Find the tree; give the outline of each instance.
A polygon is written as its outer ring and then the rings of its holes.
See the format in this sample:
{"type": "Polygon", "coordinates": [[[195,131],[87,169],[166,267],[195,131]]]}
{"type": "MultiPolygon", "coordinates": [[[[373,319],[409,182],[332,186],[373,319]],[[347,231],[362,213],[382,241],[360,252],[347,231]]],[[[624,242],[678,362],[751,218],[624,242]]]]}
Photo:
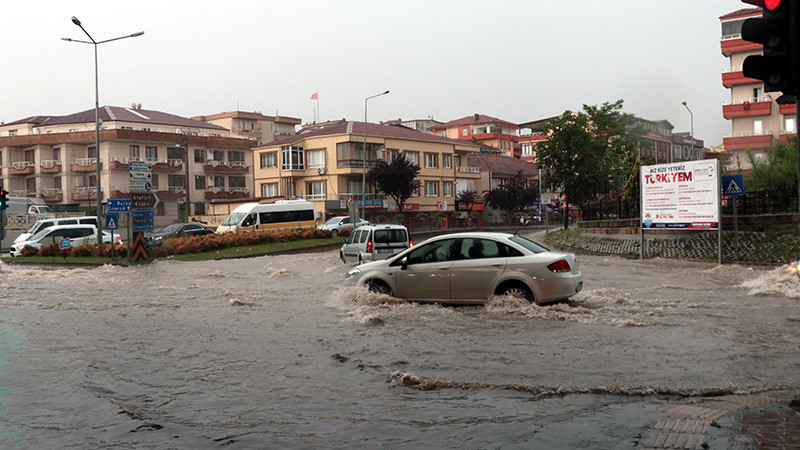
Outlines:
{"type": "MultiPolygon", "coordinates": [[[[620,100],[614,103],[605,103],[599,107],[583,105],[584,112],[579,113],[567,112],[549,122],[545,130],[549,138],[536,146],[537,163],[543,170],[542,188],[559,191],[566,197],[566,204],[581,204],[600,195],[621,191],[638,154],[638,141],[643,132],[634,116],[620,112],[623,102],[620,100]]],[[[568,206],[563,227],[568,228],[568,206]]]]}
{"type": "Polygon", "coordinates": [[[477,192],[478,191],[472,190],[464,190],[457,193],[456,200],[458,202],[471,203],[480,199],[480,197],[477,192]]]}
{"type": "Polygon", "coordinates": [[[416,178],[420,170],[420,166],[405,158],[405,154],[401,153],[390,163],[381,160],[377,161],[377,165],[367,173],[367,179],[375,184],[376,191],[386,194],[394,200],[398,208],[402,213],[405,201],[418,191],[421,183],[416,178]]]}
{"type": "Polygon", "coordinates": [[[518,171],[513,177],[501,185],[494,189],[484,192],[484,201],[492,208],[500,210],[517,212],[524,210],[538,199],[539,194],[537,189],[533,187],[529,187],[527,181],[522,175],[522,171],[518,171]]]}
{"type": "Polygon", "coordinates": [[[778,140],[770,147],[765,149],[765,158],[758,158],[752,151],[748,151],[748,158],[752,167],[751,171],[745,178],[745,184],[748,190],[775,190],[795,186],[798,181],[798,157],[795,137],[790,137],[787,142],[778,140]]]}

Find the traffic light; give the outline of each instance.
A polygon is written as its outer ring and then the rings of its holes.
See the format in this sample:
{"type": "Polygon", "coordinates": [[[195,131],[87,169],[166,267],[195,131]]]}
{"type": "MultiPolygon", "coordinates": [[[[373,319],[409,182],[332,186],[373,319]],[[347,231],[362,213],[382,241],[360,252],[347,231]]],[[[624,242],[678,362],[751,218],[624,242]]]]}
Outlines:
{"type": "Polygon", "coordinates": [[[0,189],[0,211],[5,211],[8,207],[8,193],[5,189],[0,189]]]}
{"type": "Polygon", "coordinates": [[[743,2],[763,8],[762,18],[752,18],[744,21],[741,33],[743,39],[750,42],[758,43],[763,45],[763,55],[754,55],[746,57],[743,64],[743,74],[747,77],[764,81],[766,92],[782,92],[786,94],[796,94],[800,86],[800,74],[798,70],[798,56],[800,31],[798,29],[798,16],[800,12],[800,7],[795,0],[742,0],[743,2]]]}

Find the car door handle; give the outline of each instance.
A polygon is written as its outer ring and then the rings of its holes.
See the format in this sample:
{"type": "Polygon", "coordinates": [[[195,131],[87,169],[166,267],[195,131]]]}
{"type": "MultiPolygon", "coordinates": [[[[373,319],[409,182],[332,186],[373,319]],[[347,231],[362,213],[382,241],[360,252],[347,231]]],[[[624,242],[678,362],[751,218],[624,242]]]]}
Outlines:
{"type": "Polygon", "coordinates": [[[501,267],[502,265],[498,263],[496,264],[492,264],[493,267],[501,267]]]}

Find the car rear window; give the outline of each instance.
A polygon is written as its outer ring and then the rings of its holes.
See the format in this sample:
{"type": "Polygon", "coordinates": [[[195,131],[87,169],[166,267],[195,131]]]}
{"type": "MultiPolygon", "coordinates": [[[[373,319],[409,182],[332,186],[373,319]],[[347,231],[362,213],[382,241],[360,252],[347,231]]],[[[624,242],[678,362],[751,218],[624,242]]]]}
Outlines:
{"type": "Polygon", "coordinates": [[[527,249],[536,254],[541,253],[548,252],[548,249],[538,244],[523,237],[519,236],[510,236],[509,240],[527,249]]]}
{"type": "Polygon", "coordinates": [[[407,232],[403,229],[377,229],[374,233],[374,239],[376,243],[403,243],[408,241],[407,232]]]}

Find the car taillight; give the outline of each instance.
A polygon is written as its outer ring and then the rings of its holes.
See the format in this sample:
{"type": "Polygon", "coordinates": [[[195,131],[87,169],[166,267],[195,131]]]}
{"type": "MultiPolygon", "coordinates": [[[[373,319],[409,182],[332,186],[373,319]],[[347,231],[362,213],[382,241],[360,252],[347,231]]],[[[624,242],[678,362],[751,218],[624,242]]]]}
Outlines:
{"type": "Polygon", "coordinates": [[[413,245],[413,240],[409,240],[409,247],[413,247],[414,243],[413,245]]]}
{"type": "Polygon", "coordinates": [[[547,267],[550,271],[555,272],[567,272],[571,271],[570,264],[564,259],[559,260],[559,261],[549,264],[547,267]]]}
{"type": "Polygon", "coordinates": [[[367,242],[366,249],[366,253],[372,253],[373,242],[370,240],[368,241],[367,242]]]}

